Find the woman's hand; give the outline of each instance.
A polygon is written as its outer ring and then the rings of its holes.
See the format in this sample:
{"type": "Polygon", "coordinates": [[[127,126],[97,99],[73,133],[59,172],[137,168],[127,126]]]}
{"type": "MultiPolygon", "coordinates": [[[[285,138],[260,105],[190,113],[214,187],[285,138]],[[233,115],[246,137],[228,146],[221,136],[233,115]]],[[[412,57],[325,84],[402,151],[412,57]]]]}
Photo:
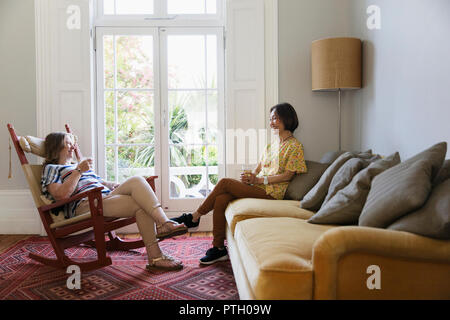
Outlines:
{"type": "Polygon", "coordinates": [[[110,190],[112,191],[121,185],[118,183],[111,183],[109,187],[110,190]]]}
{"type": "Polygon", "coordinates": [[[77,168],[78,170],[79,168],[82,173],[88,171],[92,168],[93,161],[92,158],[87,158],[83,160],[78,164],[77,168]]]}
{"type": "Polygon", "coordinates": [[[121,185],[118,183],[106,181],[105,181],[103,182],[102,183],[102,184],[112,191],[121,185]]]}
{"type": "Polygon", "coordinates": [[[258,180],[255,174],[253,173],[241,173],[240,178],[241,182],[242,182],[246,184],[253,184],[257,183],[257,179],[258,180]]]}

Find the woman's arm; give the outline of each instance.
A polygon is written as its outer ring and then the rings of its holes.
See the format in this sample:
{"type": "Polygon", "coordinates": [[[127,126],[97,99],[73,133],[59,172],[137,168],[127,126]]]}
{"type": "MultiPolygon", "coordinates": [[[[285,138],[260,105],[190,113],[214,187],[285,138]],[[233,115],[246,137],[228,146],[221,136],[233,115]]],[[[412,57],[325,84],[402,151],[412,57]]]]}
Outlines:
{"type": "Polygon", "coordinates": [[[255,176],[259,174],[261,170],[261,162],[259,162],[257,167],[254,169],[253,173],[255,176]]]}
{"type": "Polygon", "coordinates": [[[113,190],[119,186],[121,184],[114,183],[116,182],[106,181],[102,181],[101,184],[105,186],[112,191],[113,190]]]}
{"type": "Polygon", "coordinates": [[[93,159],[85,159],[77,165],[76,169],[72,171],[72,174],[62,183],[53,183],[49,184],[47,188],[49,192],[53,197],[56,200],[67,198],[71,196],[75,190],[78,184],[82,172],[85,172],[89,170],[93,159]]]}
{"type": "MultiPolygon", "coordinates": [[[[285,182],[288,182],[294,177],[295,173],[296,172],[291,171],[287,171],[282,174],[274,175],[267,176],[269,184],[285,182]]],[[[262,177],[255,177],[255,182],[253,183],[259,184],[263,184],[264,182],[264,178],[262,177]]]]}
{"type": "Polygon", "coordinates": [[[78,170],[73,170],[69,177],[63,182],[65,183],[52,183],[47,186],[48,190],[55,200],[58,200],[70,197],[72,195],[76,188],[78,184],[81,174],[78,170]]]}

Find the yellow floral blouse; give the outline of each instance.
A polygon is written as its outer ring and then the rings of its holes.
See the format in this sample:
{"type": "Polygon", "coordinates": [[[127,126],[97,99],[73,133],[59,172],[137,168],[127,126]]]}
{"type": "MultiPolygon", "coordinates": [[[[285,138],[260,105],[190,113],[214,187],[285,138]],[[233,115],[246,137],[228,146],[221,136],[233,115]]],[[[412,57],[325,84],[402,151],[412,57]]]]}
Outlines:
{"type": "MultiPolygon", "coordinates": [[[[275,145],[273,149],[269,143],[266,148],[260,162],[261,164],[261,170],[258,175],[258,177],[268,176],[282,174],[288,170],[297,173],[307,173],[307,167],[304,158],[303,145],[294,137],[292,136],[279,144],[279,149],[275,145]]],[[[268,185],[260,184],[255,184],[255,186],[264,189],[268,195],[270,195],[274,198],[279,200],[283,199],[288,186],[289,182],[284,182],[280,183],[269,183],[268,185]]]]}

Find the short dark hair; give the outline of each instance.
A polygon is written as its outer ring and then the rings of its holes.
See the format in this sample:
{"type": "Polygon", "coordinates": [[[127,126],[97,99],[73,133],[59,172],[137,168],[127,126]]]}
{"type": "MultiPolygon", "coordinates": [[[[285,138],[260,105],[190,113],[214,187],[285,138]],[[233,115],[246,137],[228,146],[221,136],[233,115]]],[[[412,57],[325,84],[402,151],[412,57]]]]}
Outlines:
{"type": "Polygon", "coordinates": [[[279,118],[283,123],[285,130],[287,130],[293,133],[298,127],[299,124],[297,115],[295,110],[291,104],[287,103],[281,103],[274,106],[270,109],[270,112],[275,111],[275,112],[279,118]]]}

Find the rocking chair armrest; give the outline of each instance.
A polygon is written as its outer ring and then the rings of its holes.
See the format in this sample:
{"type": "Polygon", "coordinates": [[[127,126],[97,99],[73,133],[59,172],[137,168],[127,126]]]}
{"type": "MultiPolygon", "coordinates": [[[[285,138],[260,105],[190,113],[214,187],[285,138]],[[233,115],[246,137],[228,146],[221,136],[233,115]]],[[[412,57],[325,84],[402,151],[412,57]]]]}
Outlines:
{"type": "Polygon", "coordinates": [[[101,194],[101,189],[102,191],[103,187],[99,187],[83,192],[71,197],[59,200],[49,205],[45,205],[38,208],[43,212],[46,212],[50,210],[55,208],[60,207],[66,204],[86,197],[90,195],[93,195],[99,193],[101,194]]]}
{"type": "Polygon", "coordinates": [[[157,176],[147,176],[143,177],[145,178],[147,182],[153,181],[159,177],[157,176]]]}
{"type": "Polygon", "coordinates": [[[152,191],[156,191],[155,184],[155,179],[159,178],[157,177],[159,176],[146,176],[144,177],[147,182],[151,187],[154,190],[152,191]]]}

